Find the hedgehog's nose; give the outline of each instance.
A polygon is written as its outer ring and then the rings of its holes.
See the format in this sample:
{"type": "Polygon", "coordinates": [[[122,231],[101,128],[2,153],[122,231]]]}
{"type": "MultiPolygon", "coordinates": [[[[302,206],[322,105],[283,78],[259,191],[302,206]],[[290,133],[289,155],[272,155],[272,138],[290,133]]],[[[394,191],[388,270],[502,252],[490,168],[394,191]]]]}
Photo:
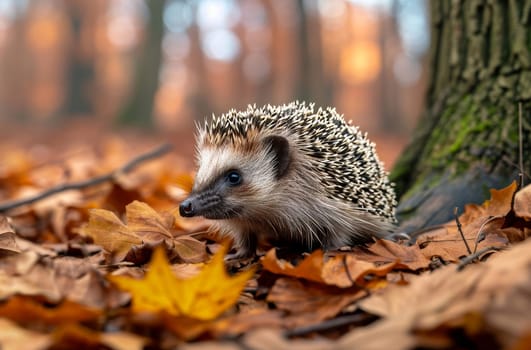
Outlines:
{"type": "Polygon", "coordinates": [[[194,207],[193,202],[191,199],[186,199],[180,204],[179,209],[180,215],[184,217],[192,217],[194,216],[196,211],[194,207]]]}

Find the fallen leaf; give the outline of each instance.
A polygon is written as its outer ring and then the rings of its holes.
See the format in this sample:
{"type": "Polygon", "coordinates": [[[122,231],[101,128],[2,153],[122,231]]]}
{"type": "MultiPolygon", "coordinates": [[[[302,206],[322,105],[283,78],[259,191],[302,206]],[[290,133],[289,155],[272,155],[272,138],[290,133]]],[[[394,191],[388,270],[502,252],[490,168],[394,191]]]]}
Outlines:
{"type": "Polygon", "coordinates": [[[21,349],[28,350],[37,350],[48,349],[52,343],[52,340],[50,335],[24,329],[25,328],[20,327],[14,322],[4,318],[0,318],[0,342],[3,350],[17,350],[21,349]]]}
{"type": "Polygon", "coordinates": [[[275,304],[277,308],[287,311],[293,316],[287,320],[286,326],[292,327],[317,323],[326,319],[332,318],[342,311],[342,309],[351,303],[367,295],[367,292],[358,288],[347,289],[323,285],[292,278],[279,278],[274,285],[267,297],[267,301],[275,304]]]}
{"type": "Polygon", "coordinates": [[[126,225],[114,213],[101,209],[91,209],[89,223],[79,230],[81,234],[91,237],[95,243],[100,245],[108,252],[112,254],[111,264],[125,260],[143,263],[144,251],[151,252],[152,248],[163,243],[169,249],[172,260],[177,258],[184,262],[192,263],[204,261],[207,257],[204,243],[189,236],[179,236],[174,238],[172,231],[174,217],[170,214],[163,216],[146,204],[138,201],[134,201],[126,206],[126,225]]]}
{"type": "Polygon", "coordinates": [[[273,273],[285,276],[291,276],[329,285],[346,288],[352,286],[356,283],[366,285],[361,279],[368,274],[383,276],[395,268],[405,268],[416,269],[422,267],[426,267],[429,263],[416,248],[401,246],[389,241],[380,241],[371,246],[374,251],[355,248],[353,253],[330,253],[330,256],[325,256],[322,250],[317,250],[308,255],[296,266],[287,261],[277,258],[275,249],[271,249],[261,260],[264,269],[273,273]],[[400,259],[406,262],[402,263],[400,259]]]}
{"type": "Polygon", "coordinates": [[[491,198],[483,203],[483,206],[487,209],[488,215],[495,216],[501,216],[507,214],[511,208],[511,204],[516,190],[518,186],[515,180],[510,185],[504,188],[499,190],[493,189],[490,190],[491,198]]]}
{"type": "Polygon", "coordinates": [[[353,252],[354,256],[361,260],[372,262],[378,266],[383,264],[396,263],[402,267],[414,271],[429,267],[430,260],[425,258],[422,252],[417,245],[409,246],[398,244],[389,240],[383,240],[379,239],[373,244],[367,247],[354,247],[353,252]]]}
{"type": "Polygon", "coordinates": [[[162,249],[158,248],[154,253],[147,273],[144,279],[138,280],[123,276],[109,276],[107,277],[121,289],[131,292],[134,312],[153,312],[164,311],[173,315],[180,315],[203,320],[210,320],[215,318],[232,306],[237,300],[246,282],[253,274],[253,270],[245,271],[234,277],[230,277],[225,270],[224,259],[226,248],[219,251],[213,258],[211,262],[204,267],[198,275],[188,279],[179,279],[173,274],[162,249]]]}
{"type": "MultiPolygon", "coordinates": [[[[421,248],[420,251],[427,259],[431,259],[435,257],[441,258],[447,262],[457,262],[462,258],[469,254],[455,224],[451,223],[446,225],[442,228],[438,228],[431,232],[428,232],[418,239],[416,244],[421,248]]],[[[476,251],[488,247],[502,247],[507,246],[509,242],[506,237],[498,235],[499,229],[504,220],[500,220],[497,227],[491,227],[489,232],[477,246],[476,251]]],[[[483,225],[480,218],[463,228],[464,234],[469,247],[473,251],[476,246],[476,240],[479,230],[483,225]]]]}
{"type": "Polygon", "coordinates": [[[314,350],[337,349],[334,343],[325,339],[319,338],[299,340],[295,341],[291,339],[287,339],[281,332],[273,329],[259,329],[245,335],[242,340],[243,346],[248,349],[265,350],[271,349],[298,350],[314,350]]]}
{"type": "Polygon", "coordinates": [[[262,265],[264,269],[273,273],[300,278],[303,278],[312,281],[326,283],[321,276],[321,272],[323,267],[323,261],[324,255],[322,250],[317,250],[305,257],[303,261],[296,266],[285,260],[278,259],[276,255],[276,249],[270,249],[267,253],[261,260],[262,265]]]}
{"type": "Polygon", "coordinates": [[[74,302],[66,300],[62,302],[58,305],[53,307],[46,307],[28,297],[14,296],[0,306],[0,317],[8,318],[22,325],[58,325],[71,323],[88,322],[96,322],[102,315],[102,311],[84,306],[74,302]]]}
{"type": "Polygon", "coordinates": [[[40,264],[33,264],[26,274],[18,276],[19,275],[10,275],[0,269],[0,300],[6,299],[15,294],[38,296],[43,296],[50,302],[59,302],[62,297],[62,291],[57,287],[56,274],[53,267],[47,266],[40,264]]]}
{"type": "Polygon", "coordinates": [[[527,221],[531,221],[531,185],[527,185],[527,186],[518,191],[515,196],[514,208],[516,216],[522,218],[527,221]]]}
{"type": "Polygon", "coordinates": [[[174,245],[170,252],[170,259],[173,260],[177,258],[181,261],[187,263],[197,263],[205,261],[207,259],[207,255],[205,247],[205,243],[198,240],[189,236],[178,236],[173,240],[174,245]]]}
{"type": "Polygon", "coordinates": [[[171,216],[164,218],[148,205],[145,203],[138,201],[134,201],[127,205],[126,208],[127,226],[129,230],[145,241],[150,242],[158,241],[167,239],[172,240],[173,236],[169,228],[173,227],[173,217],[171,216]]]}
{"type": "Polygon", "coordinates": [[[101,334],[78,324],[67,324],[57,327],[52,334],[53,344],[53,348],[64,349],[68,348],[71,349],[96,349],[101,348],[102,343],[101,334]]]}
{"type": "Polygon", "coordinates": [[[148,340],[135,334],[126,332],[107,332],[100,335],[101,343],[109,347],[114,350],[140,350],[145,349],[148,342],[148,340]]]}
{"type": "Polygon", "coordinates": [[[409,334],[419,332],[422,336],[415,339],[417,347],[427,346],[421,341],[429,341],[429,334],[445,336],[451,345],[452,329],[465,329],[470,332],[469,336],[479,336],[478,331],[483,338],[488,332],[489,339],[495,339],[500,343],[493,343],[494,347],[510,348],[513,343],[526,335],[531,324],[531,300],[529,296],[531,292],[531,240],[527,240],[507,251],[499,253],[487,262],[470,266],[459,272],[452,265],[444,267],[428,275],[421,276],[413,280],[408,287],[394,285],[361,301],[358,306],[369,312],[386,318],[363,330],[359,330],[349,338],[348,344],[353,347],[360,346],[366,338],[362,334],[386,334],[389,338],[403,337],[405,332],[409,334]],[[477,316],[481,322],[480,328],[476,325],[477,316]]]}
{"type": "Polygon", "coordinates": [[[225,336],[223,337],[229,336],[233,337],[238,336],[250,330],[264,327],[271,328],[280,328],[283,324],[283,313],[279,310],[272,310],[259,308],[261,309],[254,309],[244,312],[240,312],[218,321],[213,325],[211,331],[218,337],[225,336]]]}
{"type": "Polygon", "coordinates": [[[517,184],[514,180],[510,185],[500,190],[492,189],[490,190],[491,198],[487,200],[480,206],[473,204],[465,205],[465,211],[459,218],[462,225],[466,226],[480,217],[501,216],[505,216],[510,210],[513,196],[517,188],[517,184]]]}
{"type": "Polygon", "coordinates": [[[90,215],[88,224],[80,229],[81,233],[90,237],[94,240],[95,243],[100,245],[109,252],[113,253],[113,262],[117,262],[122,261],[133,246],[141,244],[142,240],[125,225],[122,222],[114,213],[103,209],[91,209],[89,212],[90,215]]]}
{"type": "Polygon", "coordinates": [[[4,272],[7,275],[16,275],[23,276],[29,273],[33,267],[39,260],[42,257],[34,251],[28,250],[29,251],[24,251],[16,255],[8,256],[0,260],[0,271],[4,272]]]}
{"type": "Polygon", "coordinates": [[[16,235],[13,228],[8,221],[7,217],[4,216],[0,216],[0,256],[20,253],[21,251],[16,242],[16,235]]]}
{"type": "Polygon", "coordinates": [[[359,286],[368,286],[367,282],[363,281],[363,277],[367,275],[384,276],[397,267],[404,267],[396,261],[378,266],[371,262],[365,261],[360,259],[355,255],[350,253],[335,256],[327,261],[324,265],[321,273],[326,284],[333,285],[344,288],[353,286],[355,284],[359,286]]]}
{"type": "MultiPolygon", "coordinates": [[[[517,187],[515,181],[512,184],[500,190],[491,189],[491,198],[480,205],[472,204],[466,205],[464,213],[458,218],[462,226],[461,230],[469,248],[473,252],[492,247],[498,248],[507,246],[511,242],[516,242],[525,238],[525,230],[506,227],[506,219],[510,216],[512,199],[517,187]]],[[[421,252],[428,260],[436,257],[448,262],[457,262],[463,257],[469,255],[465,244],[458,228],[457,224],[454,220],[431,231],[426,232],[416,240],[416,244],[421,248],[421,252]]]]}

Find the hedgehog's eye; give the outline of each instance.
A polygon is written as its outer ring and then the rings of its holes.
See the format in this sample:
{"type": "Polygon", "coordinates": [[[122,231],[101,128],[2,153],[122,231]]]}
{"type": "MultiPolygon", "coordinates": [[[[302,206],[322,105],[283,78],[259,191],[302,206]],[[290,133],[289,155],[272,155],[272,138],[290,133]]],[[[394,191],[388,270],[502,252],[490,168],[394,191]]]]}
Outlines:
{"type": "Polygon", "coordinates": [[[226,179],[230,185],[235,186],[239,185],[242,181],[242,177],[240,173],[238,171],[232,170],[227,173],[226,179]]]}

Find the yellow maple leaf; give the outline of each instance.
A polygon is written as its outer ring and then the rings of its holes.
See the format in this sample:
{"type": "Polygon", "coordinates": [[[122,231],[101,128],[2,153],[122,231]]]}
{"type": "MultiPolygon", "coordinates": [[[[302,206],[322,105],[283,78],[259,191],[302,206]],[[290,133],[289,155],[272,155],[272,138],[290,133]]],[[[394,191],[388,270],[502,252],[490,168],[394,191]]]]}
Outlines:
{"type": "Polygon", "coordinates": [[[144,278],[139,280],[125,276],[109,276],[107,277],[121,289],[130,292],[132,296],[132,307],[134,312],[153,312],[164,311],[175,316],[185,316],[201,320],[210,320],[215,318],[235,304],[246,282],[254,273],[253,269],[241,273],[233,277],[229,276],[225,270],[223,257],[228,249],[224,246],[196,276],[186,279],[177,278],[172,272],[170,266],[163,249],[159,248],[155,250],[147,272],[144,278]]]}

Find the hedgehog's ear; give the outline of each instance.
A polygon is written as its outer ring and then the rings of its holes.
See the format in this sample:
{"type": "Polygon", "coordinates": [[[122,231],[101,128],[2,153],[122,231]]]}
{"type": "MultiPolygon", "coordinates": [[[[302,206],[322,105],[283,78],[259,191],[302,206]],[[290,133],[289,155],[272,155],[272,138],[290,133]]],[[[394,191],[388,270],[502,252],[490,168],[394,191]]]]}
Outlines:
{"type": "Polygon", "coordinates": [[[281,178],[286,174],[290,161],[290,149],[288,140],[285,137],[274,135],[265,137],[262,141],[265,146],[269,147],[270,151],[273,155],[275,164],[277,178],[281,178]]]}

